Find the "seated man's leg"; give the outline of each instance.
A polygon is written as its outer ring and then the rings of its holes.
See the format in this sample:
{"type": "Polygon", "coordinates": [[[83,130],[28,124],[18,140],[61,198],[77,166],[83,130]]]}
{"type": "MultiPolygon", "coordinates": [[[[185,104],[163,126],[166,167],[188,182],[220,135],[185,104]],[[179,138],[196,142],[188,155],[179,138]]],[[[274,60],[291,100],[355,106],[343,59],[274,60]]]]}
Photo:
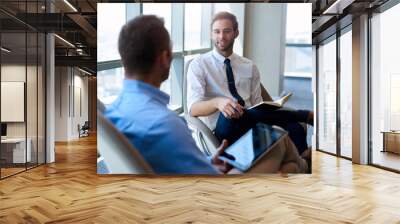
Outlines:
{"type": "MultiPolygon", "coordinates": [[[[285,164],[295,163],[299,166],[298,167],[297,173],[306,173],[309,169],[307,162],[307,161],[300,156],[296,148],[296,147],[290,139],[291,138],[286,138],[284,139],[285,145],[285,150],[286,148],[284,159],[282,162],[282,166],[281,168],[285,167],[285,164]]],[[[289,172],[289,171],[281,169],[282,172],[289,172]]]]}
{"type": "Polygon", "coordinates": [[[294,144],[297,148],[298,152],[300,155],[308,148],[307,141],[307,137],[306,132],[303,126],[300,124],[296,122],[292,123],[289,123],[282,126],[285,130],[289,132],[289,136],[294,144]]]}
{"type": "Polygon", "coordinates": [[[253,108],[253,109],[246,111],[248,115],[249,116],[254,118],[254,119],[267,124],[274,125],[278,125],[297,122],[305,122],[305,123],[309,122],[309,116],[311,112],[307,110],[295,110],[283,108],[275,110],[271,110],[260,108],[253,108]]]}
{"type": "Polygon", "coordinates": [[[307,163],[304,159],[300,157],[295,146],[287,135],[285,135],[278,140],[272,147],[269,152],[254,165],[247,173],[276,173],[279,171],[286,173],[306,173],[308,167],[307,163]]]}
{"type": "Polygon", "coordinates": [[[283,128],[289,132],[289,136],[292,140],[297,148],[300,154],[308,148],[306,140],[306,134],[304,128],[297,122],[302,121],[306,121],[310,112],[306,110],[287,110],[283,108],[275,111],[265,110],[256,110],[254,109],[245,111],[242,117],[238,119],[230,118],[225,118],[221,112],[217,122],[215,133],[216,137],[220,142],[224,139],[228,140],[229,144],[233,143],[249,130],[255,126],[259,121],[269,125],[277,125],[283,128]]]}
{"type": "Polygon", "coordinates": [[[215,134],[218,140],[221,141],[224,139],[228,140],[229,144],[231,144],[241,137],[243,135],[249,130],[255,126],[255,120],[246,115],[246,111],[241,118],[237,119],[233,118],[226,118],[221,112],[220,114],[217,123],[215,131],[215,134]]]}
{"type": "Polygon", "coordinates": [[[307,139],[306,133],[302,125],[297,122],[303,122],[307,121],[310,111],[304,110],[288,110],[283,108],[278,110],[273,111],[269,110],[261,110],[263,109],[255,110],[249,110],[248,113],[252,118],[260,122],[270,125],[275,125],[279,126],[283,128],[289,132],[289,136],[297,148],[300,154],[308,148],[307,143],[307,139]]]}

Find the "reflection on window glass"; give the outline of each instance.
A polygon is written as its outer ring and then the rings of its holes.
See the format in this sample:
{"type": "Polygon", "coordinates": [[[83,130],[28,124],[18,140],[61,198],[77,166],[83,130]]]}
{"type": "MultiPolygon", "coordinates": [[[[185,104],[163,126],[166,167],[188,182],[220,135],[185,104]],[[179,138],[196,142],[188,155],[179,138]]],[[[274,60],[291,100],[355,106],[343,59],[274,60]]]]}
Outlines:
{"type": "Polygon", "coordinates": [[[396,134],[386,134],[391,140],[386,141],[386,148],[383,143],[384,137],[382,132],[395,132],[400,131],[400,102],[399,98],[400,92],[400,65],[399,61],[400,43],[400,34],[396,28],[400,20],[400,3],[382,13],[374,15],[371,20],[372,42],[372,74],[371,86],[372,90],[371,108],[372,124],[371,130],[372,136],[372,163],[398,170],[400,170],[400,155],[389,152],[381,152],[384,150],[392,150],[400,146],[390,147],[396,140],[396,134]]]}
{"type": "Polygon", "coordinates": [[[341,137],[341,145],[340,147],[341,151],[341,155],[351,158],[352,156],[352,35],[351,30],[340,37],[340,70],[341,68],[340,77],[340,105],[341,137]]]}
{"type": "Polygon", "coordinates": [[[185,37],[184,46],[185,50],[189,50],[201,48],[202,46],[201,40],[202,22],[202,4],[200,3],[186,3],[185,6],[185,37]]]}
{"type": "Polygon", "coordinates": [[[121,3],[102,3],[98,5],[98,15],[97,34],[98,32],[97,41],[98,50],[97,57],[97,61],[99,62],[103,61],[116,60],[120,58],[117,45],[119,33],[121,28],[126,22],[126,11],[125,4],[121,3]]]}
{"type": "Polygon", "coordinates": [[[319,100],[318,104],[319,112],[318,117],[319,122],[318,133],[318,143],[319,149],[332,153],[336,153],[336,39],[326,44],[319,47],[319,60],[318,83],[318,94],[319,100]]]}
{"type": "Polygon", "coordinates": [[[171,3],[144,3],[143,6],[143,14],[146,15],[156,15],[164,19],[164,22],[165,26],[171,36],[171,3]]]}

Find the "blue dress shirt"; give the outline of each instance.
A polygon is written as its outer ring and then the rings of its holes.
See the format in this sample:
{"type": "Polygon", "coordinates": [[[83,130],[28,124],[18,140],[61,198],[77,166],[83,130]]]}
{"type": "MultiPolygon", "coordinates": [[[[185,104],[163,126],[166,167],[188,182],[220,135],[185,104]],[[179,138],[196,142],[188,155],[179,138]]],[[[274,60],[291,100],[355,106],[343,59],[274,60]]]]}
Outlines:
{"type": "Polygon", "coordinates": [[[218,172],[210,163],[206,157],[197,147],[195,143],[184,119],[180,117],[166,107],[169,101],[169,96],[153,86],[137,80],[124,80],[122,91],[119,96],[105,111],[105,115],[115,126],[118,130],[122,132],[137,149],[157,174],[217,174],[218,172]]]}

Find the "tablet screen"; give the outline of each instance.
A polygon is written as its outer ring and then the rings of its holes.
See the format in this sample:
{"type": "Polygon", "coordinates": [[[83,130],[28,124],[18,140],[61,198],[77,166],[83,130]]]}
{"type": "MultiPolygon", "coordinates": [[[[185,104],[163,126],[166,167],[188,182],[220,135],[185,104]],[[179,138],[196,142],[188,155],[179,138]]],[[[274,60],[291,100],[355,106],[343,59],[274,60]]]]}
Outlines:
{"type": "Polygon", "coordinates": [[[257,124],[254,128],[250,130],[238,140],[224,151],[226,152],[220,156],[220,159],[226,161],[233,166],[241,171],[245,171],[250,168],[253,164],[261,155],[265,154],[272,145],[282,136],[287,132],[277,129],[275,129],[268,125],[262,124],[257,124]]]}

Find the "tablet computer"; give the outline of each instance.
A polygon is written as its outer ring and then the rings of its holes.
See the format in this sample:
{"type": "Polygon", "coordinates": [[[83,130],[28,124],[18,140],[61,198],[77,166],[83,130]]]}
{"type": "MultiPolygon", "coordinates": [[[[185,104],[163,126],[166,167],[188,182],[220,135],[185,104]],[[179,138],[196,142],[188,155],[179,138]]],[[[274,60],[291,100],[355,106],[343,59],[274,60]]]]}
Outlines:
{"type": "Polygon", "coordinates": [[[283,136],[287,133],[283,130],[271,127],[271,126],[259,123],[255,127],[250,130],[238,140],[233,144],[227,148],[223,154],[219,158],[222,160],[227,162],[236,168],[242,171],[246,171],[250,168],[256,163],[258,159],[267,154],[272,145],[276,142],[283,136]]]}

